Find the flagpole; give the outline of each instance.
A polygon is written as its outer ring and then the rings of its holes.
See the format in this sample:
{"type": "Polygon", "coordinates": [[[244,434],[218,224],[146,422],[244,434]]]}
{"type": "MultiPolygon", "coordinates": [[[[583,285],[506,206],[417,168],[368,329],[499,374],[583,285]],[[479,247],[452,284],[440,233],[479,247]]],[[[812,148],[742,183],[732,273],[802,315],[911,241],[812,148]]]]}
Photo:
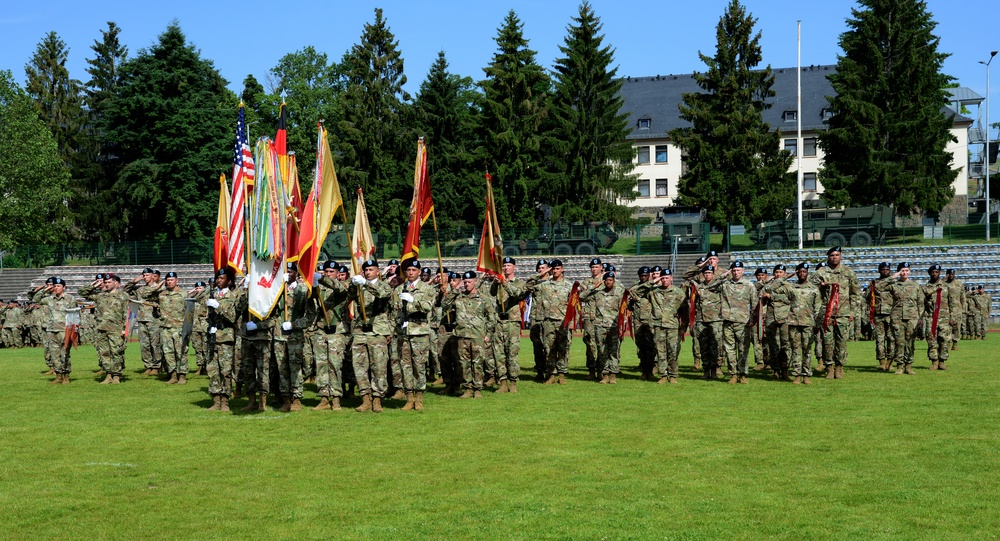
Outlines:
{"type": "MultiPolygon", "coordinates": [[[[353,244],[347,221],[346,211],[343,204],[341,204],[340,208],[344,221],[345,235],[347,239],[351,260],[353,261],[354,257],[353,250],[353,244]]],[[[368,320],[363,300],[363,290],[359,284],[356,289],[358,289],[359,303],[361,309],[363,321],[367,322],[368,320]]]]}

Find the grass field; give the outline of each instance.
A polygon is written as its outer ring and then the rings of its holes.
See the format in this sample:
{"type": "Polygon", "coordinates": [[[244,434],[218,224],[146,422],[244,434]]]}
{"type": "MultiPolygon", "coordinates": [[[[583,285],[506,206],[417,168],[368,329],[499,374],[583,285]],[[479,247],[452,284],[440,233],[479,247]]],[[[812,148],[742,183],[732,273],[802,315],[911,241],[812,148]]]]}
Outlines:
{"type": "MultiPolygon", "coordinates": [[[[478,401],[428,395],[423,413],[402,412],[394,401],[382,415],[335,412],[228,414],[208,412],[207,378],[195,377],[183,388],[140,376],[137,345],[128,348],[128,380],[117,386],[97,385],[95,352],[87,345],[74,352],[74,382],[67,386],[48,385],[40,350],[0,350],[2,405],[0,412],[0,538],[17,539],[497,539],[993,539],[1000,533],[1000,411],[995,334],[986,342],[962,342],[945,372],[931,372],[921,351],[915,377],[877,372],[870,342],[850,344],[846,379],[798,387],[756,376],[744,387],[701,381],[691,369],[689,343],[683,343],[681,383],[668,387],[638,380],[631,339],[622,347],[625,373],[616,387],[585,382],[581,342],[573,344],[571,384],[548,387],[524,380],[517,395],[490,395],[478,401]]],[[[305,406],[316,404],[314,386],[307,386],[305,406]]],[[[521,358],[530,367],[527,340],[521,358]]]]}

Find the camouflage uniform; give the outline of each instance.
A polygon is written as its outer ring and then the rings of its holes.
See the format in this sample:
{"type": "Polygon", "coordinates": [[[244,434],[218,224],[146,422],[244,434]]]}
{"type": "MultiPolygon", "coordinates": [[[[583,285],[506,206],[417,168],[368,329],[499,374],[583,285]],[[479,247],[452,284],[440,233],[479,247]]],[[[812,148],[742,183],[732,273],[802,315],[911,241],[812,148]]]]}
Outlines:
{"type": "Polygon", "coordinates": [[[430,324],[436,298],[435,287],[418,279],[412,282],[405,280],[394,291],[392,296],[395,312],[400,315],[395,321],[399,322],[397,330],[397,345],[399,353],[403,389],[405,393],[426,392],[427,363],[429,354],[431,329],[430,324]],[[399,295],[403,293],[408,293],[413,296],[413,302],[404,302],[399,295]]]}
{"type": "Polygon", "coordinates": [[[790,345],[790,361],[791,373],[793,377],[804,378],[812,376],[812,364],[810,358],[810,346],[815,328],[819,326],[819,319],[822,315],[824,308],[820,291],[809,279],[801,283],[794,274],[790,274],[788,278],[781,279],[774,287],[775,293],[782,295],[788,299],[788,314],[787,318],[788,338],[790,345]]]}
{"type": "Polygon", "coordinates": [[[707,289],[707,283],[703,276],[701,267],[693,265],[684,273],[683,278],[689,281],[695,292],[696,311],[695,322],[695,332],[698,337],[703,369],[708,377],[721,366],[723,359],[723,352],[721,348],[723,340],[723,326],[721,293],[707,289]]]}
{"type": "Polygon", "coordinates": [[[596,362],[596,372],[602,375],[619,374],[620,352],[620,340],[618,332],[618,316],[621,303],[625,290],[617,281],[611,289],[607,289],[603,279],[597,289],[592,285],[582,290],[580,296],[582,301],[586,298],[593,311],[593,337],[597,346],[598,354],[596,362]]]}
{"type": "MultiPolygon", "coordinates": [[[[3,324],[2,338],[6,347],[17,348],[23,347],[22,332],[21,334],[22,321],[25,316],[25,311],[18,305],[14,304],[13,306],[9,306],[5,314],[5,318],[3,324]]],[[[46,363],[51,369],[52,365],[46,352],[46,363]]]]}
{"type": "Polygon", "coordinates": [[[247,395],[251,396],[251,404],[255,403],[254,395],[259,394],[264,400],[269,393],[271,384],[272,330],[274,326],[280,326],[280,322],[274,309],[267,318],[260,318],[253,314],[248,312],[248,293],[246,289],[242,288],[237,290],[236,313],[241,315],[246,314],[243,325],[237,330],[237,340],[241,342],[240,361],[240,378],[247,395]],[[257,327],[253,330],[246,329],[248,323],[253,323],[257,327]]]}
{"type": "Polygon", "coordinates": [[[572,338],[571,332],[562,325],[565,318],[569,299],[573,285],[563,276],[559,280],[551,279],[540,281],[540,275],[536,275],[527,281],[538,304],[533,309],[534,317],[541,322],[541,341],[544,347],[547,375],[568,374],[568,358],[570,345],[572,338]]]}
{"type": "Polygon", "coordinates": [[[190,341],[195,353],[197,372],[200,372],[206,369],[206,365],[208,352],[207,332],[208,328],[208,308],[205,302],[209,297],[210,293],[207,287],[193,297],[195,299],[193,320],[190,341]]]}
{"type": "Polygon", "coordinates": [[[126,345],[126,341],[123,335],[128,311],[128,295],[120,289],[113,291],[107,291],[101,290],[94,286],[89,285],[81,288],[78,292],[83,297],[94,301],[97,312],[96,336],[94,343],[101,368],[108,374],[112,376],[121,376],[124,366],[124,356],[126,345]]]}
{"type": "Polygon", "coordinates": [[[684,289],[673,285],[665,288],[651,281],[636,285],[634,290],[635,294],[644,296],[649,300],[651,309],[650,315],[653,333],[653,342],[656,346],[656,361],[659,373],[664,377],[676,379],[678,372],[678,358],[681,332],[681,322],[680,311],[684,309],[686,296],[684,289]]]}
{"type": "Polygon", "coordinates": [[[490,328],[495,327],[497,319],[495,305],[489,296],[478,291],[474,293],[463,292],[453,289],[443,297],[442,305],[444,310],[455,310],[456,324],[453,334],[456,339],[458,357],[462,370],[462,388],[478,391],[482,391],[484,370],[483,365],[483,345],[490,328]]]}
{"type": "Polygon", "coordinates": [[[65,292],[59,297],[40,289],[32,297],[32,302],[41,304],[40,316],[44,316],[44,327],[45,331],[44,346],[53,364],[52,368],[56,374],[68,375],[72,369],[71,362],[70,347],[63,348],[65,340],[66,318],[67,311],[77,308],[76,301],[73,296],[65,292]]]}
{"type": "Polygon", "coordinates": [[[185,300],[186,294],[177,286],[174,291],[170,291],[165,288],[157,290],[157,294],[160,316],[160,331],[162,351],[166,362],[166,370],[168,374],[184,375],[188,374],[188,355],[183,346],[182,333],[186,304],[185,300]]]}
{"type": "Polygon", "coordinates": [[[325,277],[320,280],[320,285],[313,288],[314,294],[314,302],[322,302],[329,322],[323,317],[324,310],[318,310],[315,324],[319,329],[319,334],[313,336],[313,353],[316,363],[316,382],[319,396],[329,398],[341,398],[344,393],[344,383],[343,370],[347,351],[350,347],[351,337],[350,319],[347,310],[348,287],[344,282],[325,277]]]}
{"type": "Polygon", "coordinates": [[[923,308],[924,298],[919,284],[913,279],[903,281],[891,278],[885,282],[884,288],[891,298],[891,315],[894,349],[894,360],[899,370],[909,367],[914,361],[914,346],[918,322],[923,308]]]}
{"type": "Polygon", "coordinates": [[[639,362],[640,371],[644,377],[648,378],[652,376],[653,368],[656,362],[657,345],[654,340],[654,331],[652,325],[652,308],[648,297],[639,293],[639,286],[654,283],[648,280],[636,284],[630,289],[634,295],[630,296],[628,307],[631,311],[634,336],[639,362]]]}
{"type": "Polygon", "coordinates": [[[962,323],[965,318],[965,290],[963,282],[957,278],[953,278],[950,282],[946,280],[946,283],[949,288],[949,295],[955,298],[956,306],[956,311],[952,314],[951,335],[951,344],[953,349],[957,349],[957,345],[960,340],[962,323]]]}
{"type": "MultiPolygon", "coordinates": [[[[596,310],[591,301],[585,301],[581,294],[581,316],[583,335],[583,342],[585,347],[586,357],[586,365],[589,373],[592,375],[599,372],[598,358],[599,354],[599,346],[598,342],[602,339],[597,334],[595,327],[595,321],[597,317],[596,310]]],[[[597,287],[602,287],[603,279],[600,275],[596,277],[591,277],[581,282],[581,292],[597,287]]]]}
{"type": "Polygon", "coordinates": [[[958,313],[957,299],[951,296],[950,289],[943,279],[938,279],[937,282],[928,282],[921,287],[925,296],[923,319],[924,319],[924,334],[928,347],[928,358],[932,363],[932,367],[937,368],[939,362],[942,366],[948,360],[951,341],[951,331],[953,320],[952,315],[958,313]],[[931,333],[933,316],[939,293],[941,298],[936,337],[931,333]]]}
{"type": "Polygon", "coordinates": [[[861,302],[860,295],[860,286],[855,273],[844,264],[840,263],[835,270],[828,265],[821,267],[809,276],[809,280],[820,289],[824,308],[821,316],[825,317],[825,311],[831,298],[832,284],[839,284],[839,305],[832,315],[829,329],[822,333],[823,349],[823,362],[826,367],[842,367],[847,358],[847,343],[851,327],[853,323],[852,319],[857,309],[857,304],[861,302]],[[824,281],[828,286],[821,286],[824,281]]]}
{"type": "Polygon", "coordinates": [[[303,379],[302,370],[304,339],[303,330],[314,324],[316,316],[316,308],[314,303],[309,302],[309,292],[307,286],[300,281],[287,284],[283,293],[279,297],[273,313],[283,322],[291,323],[291,330],[285,331],[280,323],[273,326],[272,347],[278,374],[280,394],[284,400],[301,400],[303,392],[303,379]]]}
{"type": "MultiPolygon", "coordinates": [[[[764,320],[765,332],[765,340],[768,345],[769,361],[772,370],[783,372],[791,367],[791,348],[788,321],[791,314],[791,300],[786,289],[781,285],[789,280],[783,279],[771,279],[764,287],[763,293],[768,296],[766,300],[764,320]]],[[[812,326],[808,329],[811,333],[812,326]]],[[[803,374],[791,374],[794,376],[803,374]]]]}
{"type": "Polygon", "coordinates": [[[747,376],[747,358],[744,349],[746,345],[745,334],[750,317],[756,302],[756,290],[752,283],[745,277],[737,281],[732,280],[730,276],[724,273],[715,277],[708,285],[706,290],[719,293],[722,301],[723,337],[726,365],[731,376],[747,376]]]}
{"type": "Polygon", "coordinates": [[[747,329],[753,347],[755,363],[757,365],[766,365],[770,364],[770,351],[769,346],[765,338],[766,328],[766,318],[767,314],[766,307],[760,306],[760,299],[767,281],[759,280],[754,280],[753,285],[755,286],[758,309],[765,310],[759,319],[755,317],[751,323],[751,328],[747,329]]]}
{"type": "Polygon", "coordinates": [[[234,368],[234,362],[236,330],[240,323],[239,294],[232,291],[228,288],[220,289],[216,288],[214,298],[219,305],[211,319],[215,329],[210,326],[209,332],[215,335],[212,362],[206,363],[206,372],[209,378],[209,393],[214,396],[222,396],[228,398],[231,394],[231,381],[234,368]]]}
{"type": "Polygon", "coordinates": [[[125,291],[141,303],[137,318],[138,324],[138,336],[141,353],[141,360],[147,370],[159,369],[163,363],[164,357],[162,347],[159,321],[155,313],[153,304],[156,300],[158,284],[147,285],[131,282],[124,287],[125,291]]]}
{"type": "Polygon", "coordinates": [[[360,396],[370,395],[375,398],[384,398],[388,387],[387,376],[389,342],[392,334],[392,324],[389,318],[390,303],[392,292],[388,283],[380,279],[366,282],[362,286],[352,285],[349,289],[349,298],[359,305],[364,304],[364,317],[360,308],[356,308],[355,317],[353,324],[352,360],[360,396]],[[359,290],[363,290],[363,294],[359,297],[359,290]]]}
{"type": "Polygon", "coordinates": [[[862,317],[869,317],[871,312],[870,305],[874,303],[874,316],[871,321],[876,349],[876,357],[883,369],[888,369],[892,362],[896,357],[893,324],[891,315],[893,299],[892,294],[886,289],[892,279],[891,277],[881,277],[872,281],[864,297],[865,303],[865,308],[870,311],[862,317]]]}

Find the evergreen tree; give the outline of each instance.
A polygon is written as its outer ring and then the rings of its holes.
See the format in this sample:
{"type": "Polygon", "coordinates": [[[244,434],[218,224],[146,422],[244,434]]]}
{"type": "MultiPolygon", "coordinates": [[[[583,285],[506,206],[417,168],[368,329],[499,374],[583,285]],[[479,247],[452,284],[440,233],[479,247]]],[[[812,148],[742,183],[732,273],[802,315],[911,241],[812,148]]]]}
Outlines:
{"type": "Polygon", "coordinates": [[[34,103],[37,114],[47,125],[55,137],[63,163],[69,166],[73,154],[77,148],[79,131],[83,122],[81,83],[77,80],[70,78],[66,65],[69,51],[64,41],[54,32],[49,32],[38,45],[30,61],[25,67],[27,82],[26,90],[34,103]]]}
{"type": "Polygon", "coordinates": [[[232,124],[237,98],[226,89],[226,83],[209,60],[202,59],[198,51],[189,44],[176,21],[170,24],[155,44],[122,65],[122,83],[117,94],[108,101],[100,125],[105,140],[117,147],[122,166],[113,187],[122,205],[107,209],[114,219],[111,225],[117,238],[132,239],[200,238],[208,236],[216,223],[218,174],[231,172],[232,124]]]}
{"type": "Polygon", "coordinates": [[[619,94],[623,81],[616,77],[617,67],[612,67],[614,50],[609,46],[603,46],[602,24],[587,1],[581,4],[560,50],[564,56],[556,60],[550,117],[554,128],[552,140],[555,144],[555,151],[550,153],[556,174],[542,188],[556,216],[572,220],[603,220],[618,224],[631,223],[632,209],[619,201],[635,199],[636,175],[630,174],[634,149],[626,138],[630,131],[628,115],[620,112],[624,101],[619,94]]]}
{"type": "Polygon", "coordinates": [[[839,37],[843,55],[838,57],[837,72],[828,76],[836,93],[829,101],[834,115],[829,120],[829,131],[820,134],[819,143],[825,154],[824,167],[820,175],[826,201],[836,204],[894,204],[898,214],[922,210],[934,216],[953,199],[954,191],[952,185],[958,173],[946,148],[954,139],[949,130],[953,125],[953,116],[942,111],[948,104],[947,89],[953,78],[940,72],[947,54],[938,52],[939,38],[932,34],[935,26],[925,2],[912,0],[860,0],[861,9],[854,9],[846,31],[839,37]]]}
{"type": "Polygon", "coordinates": [[[380,8],[375,8],[375,22],[365,25],[360,41],[345,56],[343,62],[345,90],[342,99],[343,120],[339,124],[339,148],[343,154],[337,165],[341,182],[348,191],[358,186],[363,188],[370,221],[373,228],[394,233],[405,227],[412,195],[412,167],[416,140],[406,126],[410,96],[402,87],[406,82],[403,60],[398,49],[398,42],[386,24],[380,8]]]}
{"type": "Polygon", "coordinates": [[[526,227],[534,225],[543,165],[543,123],[548,113],[548,102],[551,83],[549,77],[535,60],[536,52],[528,48],[528,42],[523,35],[523,24],[512,9],[505,18],[496,38],[497,49],[490,63],[484,70],[486,77],[480,84],[484,92],[479,156],[492,175],[498,217],[502,227],[526,227]]]}
{"type": "Polygon", "coordinates": [[[10,71],[0,71],[0,138],[4,145],[0,158],[0,192],[3,196],[3,202],[0,206],[0,248],[26,244],[61,242],[65,240],[67,227],[64,202],[68,195],[69,173],[61,161],[53,134],[38,116],[32,99],[16,84],[10,71]]]}
{"type": "Polygon", "coordinates": [[[482,221],[481,211],[484,205],[485,187],[481,179],[482,172],[476,165],[474,151],[476,147],[475,134],[479,97],[471,78],[459,76],[448,72],[448,63],[443,50],[433,65],[414,102],[415,120],[428,145],[428,166],[438,222],[442,228],[450,226],[475,225],[482,221]]]}
{"type": "Polygon", "coordinates": [[[774,76],[770,67],[755,69],[761,61],[760,32],[754,33],[755,20],[737,0],[732,0],[717,26],[717,45],[715,57],[698,54],[708,68],[706,73],[695,73],[694,78],[703,92],[685,93],[679,108],[683,119],[691,123],[691,127],[672,130],[669,135],[685,156],[686,170],[679,182],[679,204],[695,205],[706,209],[709,219],[716,224],[739,223],[746,225],[778,214],[794,200],[795,187],[794,174],[787,173],[792,161],[790,153],[780,148],[781,133],[762,120],[762,111],[770,107],[767,99],[773,97],[774,76]]]}

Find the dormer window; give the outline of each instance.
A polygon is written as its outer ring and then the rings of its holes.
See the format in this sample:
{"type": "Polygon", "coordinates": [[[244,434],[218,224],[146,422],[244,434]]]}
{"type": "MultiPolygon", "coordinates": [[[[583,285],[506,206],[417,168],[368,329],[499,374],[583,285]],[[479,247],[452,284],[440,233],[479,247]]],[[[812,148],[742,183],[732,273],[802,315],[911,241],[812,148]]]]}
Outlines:
{"type": "Polygon", "coordinates": [[[651,119],[647,117],[644,117],[639,119],[637,125],[638,129],[650,129],[651,123],[651,119]]]}
{"type": "Polygon", "coordinates": [[[793,122],[797,120],[797,110],[786,110],[782,116],[784,122],[793,122]]]}
{"type": "Polygon", "coordinates": [[[826,120],[831,118],[834,114],[833,110],[828,108],[823,108],[821,112],[821,116],[823,120],[826,120]]]}

